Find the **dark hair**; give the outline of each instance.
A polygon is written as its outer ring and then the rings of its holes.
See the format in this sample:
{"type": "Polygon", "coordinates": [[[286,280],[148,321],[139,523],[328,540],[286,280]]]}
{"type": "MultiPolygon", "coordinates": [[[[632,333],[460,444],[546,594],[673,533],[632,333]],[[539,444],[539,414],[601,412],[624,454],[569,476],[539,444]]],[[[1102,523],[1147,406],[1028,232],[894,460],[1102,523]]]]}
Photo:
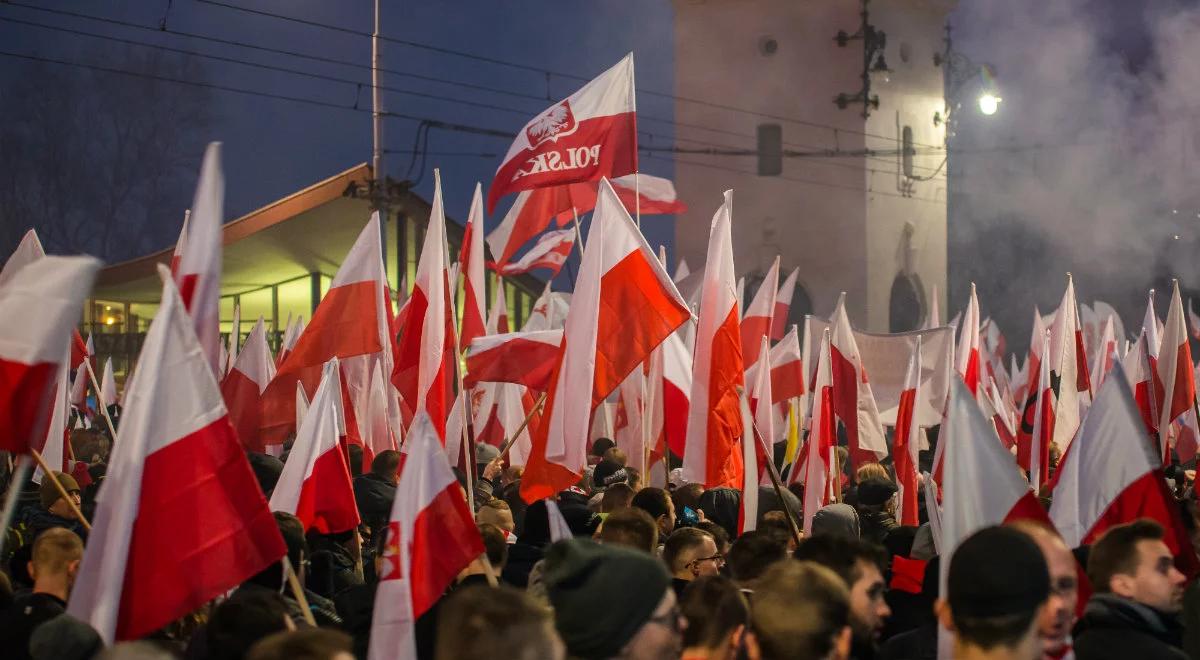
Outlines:
{"type": "Polygon", "coordinates": [[[617,445],[612,439],[604,437],[596,439],[593,443],[590,452],[592,456],[598,457],[602,457],[607,450],[617,445]]]}
{"type": "Polygon", "coordinates": [[[597,540],[603,543],[622,545],[653,553],[657,547],[658,537],[658,527],[654,520],[643,510],[636,508],[624,508],[608,514],[603,521],[597,540]]]}
{"type": "Polygon", "coordinates": [[[749,606],[738,587],[730,580],[722,576],[704,576],[690,582],[680,596],[680,610],[688,623],[683,634],[683,648],[699,647],[712,648],[722,644],[737,627],[749,623],[749,606]]]}
{"type": "Polygon", "coordinates": [[[436,634],[436,660],[457,660],[461,658],[477,658],[492,657],[516,660],[535,660],[554,656],[556,634],[547,613],[522,592],[506,586],[496,588],[472,586],[454,591],[441,603],[436,634]]]}
{"type": "Polygon", "coordinates": [[[499,527],[488,523],[481,523],[477,526],[483,542],[488,560],[497,571],[506,563],[508,555],[508,546],[505,534],[499,527]]]}
{"type": "Polygon", "coordinates": [[[348,460],[351,477],[356,477],[362,475],[362,468],[364,460],[364,448],[360,445],[350,443],[347,447],[348,460]]]}
{"type": "Polygon", "coordinates": [[[607,513],[632,506],[632,501],[635,495],[634,491],[627,483],[615,483],[605,490],[601,500],[600,508],[600,512],[607,513]]]}
{"type": "MultiPolygon", "coordinates": [[[[287,557],[291,562],[294,571],[300,571],[300,562],[310,554],[302,522],[294,515],[283,512],[272,512],[287,549],[287,557]]],[[[273,589],[280,589],[284,584],[281,560],[271,564],[247,581],[273,589]]]]}
{"type": "Polygon", "coordinates": [[[1014,647],[1029,630],[1040,610],[1036,608],[1032,608],[1027,611],[1014,614],[984,617],[965,616],[951,612],[958,637],[987,651],[997,646],[1014,647]]]}
{"type": "Polygon", "coordinates": [[[1107,593],[1111,592],[1110,583],[1113,576],[1120,574],[1131,574],[1135,572],[1139,561],[1137,544],[1142,541],[1163,540],[1164,528],[1160,524],[1152,520],[1143,518],[1126,524],[1114,526],[1108,530],[1090,547],[1087,563],[1087,574],[1095,593],[1107,593]]]}
{"type": "Polygon", "coordinates": [[[246,660],[329,660],[339,653],[352,654],[352,638],[345,633],[328,628],[309,628],[288,632],[276,633],[256,643],[246,655],[246,660]]]}
{"type": "Polygon", "coordinates": [[[758,578],[773,564],[787,558],[787,545],[778,541],[772,534],[762,531],[751,531],[744,534],[733,543],[728,554],[727,562],[732,578],[742,584],[758,578]]]}
{"type": "Polygon", "coordinates": [[[677,510],[680,510],[685,507],[689,507],[694,510],[699,510],[699,501],[701,496],[705,490],[703,484],[694,482],[682,485],[674,490],[671,495],[677,510]]]}
{"type": "Polygon", "coordinates": [[[673,532],[667,539],[664,545],[662,557],[669,571],[673,573],[681,568],[675,565],[684,553],[701,545],[705,539],[713,539],[710,534],[694,527],[684,527],[673,532]]]}
{"type": "Polygon", "coordinates": [[[256,642],[273,634],[288,629],[286,621],[289,615],[284,600],[278,593],[264,589],[246,589],[235,592],[229,599],[217,605],[210,618],[205,632],[209,657],[236,660],[244,657],[256,642]]]}
{"type": "Polygon", "coordinates": [[[862,576],[859,566],[860,561],[876,565],[882,573],[886,562],[886,555],[881,547],[862,539],[839,535],[822,535],[803,539],[794,553],[795,559],[812,561],[828,568],[841,577],[849,590],[862,576]]]}
{"type": "Polygon", "coordinates": [[[731,539],[725,528],[714,522],[705,520],[698,523],[692,526],[710,534],[713,538],[719,550],[730,548],[731,539]]]}
{"type": "Polygon", "coordinates": [[[834,572],[815,563],[786,561],[773,564],[763,576],[760,588],[756,589],[751,605],[751,628],[758,642],[762,660],[778,660],[827,657],[833,648],[834,638],[848,625],[850,609],[848,589],[834,572]]]}
{"type": "Polygon", "coordinates": [[[637,492],[634,496],[631,502],[631,506],[644,510],[655,520],[670,513],[670,507],[669,496],[666,491],[660,488],[652,487],[647,487],[637,492]]]}
{"type": "Polygon", "coordinates": [[[401,461],[401,453],[395,450],[384,450],[375,456],[371,464],[371,472],[376,475],[390,479],[395,479],[398,473],[401,461]]]}

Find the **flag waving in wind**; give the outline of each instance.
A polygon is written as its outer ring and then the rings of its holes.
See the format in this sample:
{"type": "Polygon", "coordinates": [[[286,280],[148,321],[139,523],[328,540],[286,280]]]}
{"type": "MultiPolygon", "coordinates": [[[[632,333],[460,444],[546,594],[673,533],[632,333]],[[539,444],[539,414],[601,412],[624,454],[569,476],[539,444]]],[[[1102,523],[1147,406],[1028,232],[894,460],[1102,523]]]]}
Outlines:
{"type": "Polygon", "coordinates": [[[219,376],[224,374],[219,370],[221,349],[219,326],[219,303],[222,259],[222,233],[224,192],[225,184],[221,164],[221,143],[209,143],[205,153],[189,219],[186,239],[177,270],[174,274],[182,298],[196,329],[196,333],[214,371],[219,376]]]}
{"type": "Polygon", "coordinates": [[[486,294],[485,285],[483,204],[480,184],[476,183],[463,240],[459,261],[461,265],[464,279],[464,301],[461,314],[462,318],[460,337],[461,344],[464,348],[475,338],[485,334],[485,314],[486,294]]]}

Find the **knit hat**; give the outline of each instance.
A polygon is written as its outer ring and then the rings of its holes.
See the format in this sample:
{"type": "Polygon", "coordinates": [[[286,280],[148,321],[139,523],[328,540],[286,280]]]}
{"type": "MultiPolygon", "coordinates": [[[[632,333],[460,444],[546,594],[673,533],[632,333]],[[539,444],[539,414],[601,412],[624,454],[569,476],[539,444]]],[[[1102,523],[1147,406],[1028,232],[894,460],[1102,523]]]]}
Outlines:
{"type": "MultiPolygon", "coordinates": [[[[48,509],[55,504],[61,496],[52,479],[44,477],[40,485],[39,490],[41,504],[43,509],[48,509]]],[[[55,472],[59,482],[68,493],[74,492],[79,493],[81,489],[75,479],[70,475],[60,472],[55,472]]]]}
{"type": "Polygon", "coordinates": [[[865,479],[858,486],[858,501],[861,505],[870,506],[882,506],[898,491],[896,484],[889,479],[875,476],[865,479]]]}
{"type": "Polygon", "coordinates": [[[645,553],[610,545],[600,545],[588,539],[578,538],[553,544],[546,550],[544,579],[551,604],[555,611],[555,625],[567,648],[569,656],[589,660],[615,657],[650,618],[670,586],[670,577],[661,561],[645,553]]]}
{"type": "Polygon", "coordinates": [[[848,504],[840,503],[834,503],[825,506],[815,513],[812,521],[811,536],[832,535],[840,535],[855,538],[860,538],[860,523],[857,511],[848,504]]]}
{"type": "Polygon", "coordinates": [[[35,660],[88,660],[103,650],[104,646],[99,634],[89,625],[65,613],[52,618],[37,626],[30,637],[28,645],[29,657],[35,660]]]}
{"type": "Polygon", "coordinates": [[[1045,601],[1050,592],[1050,579],[1044,556],[1035,542],[1026,533],[1000,526],[994,526],[979,530],[961,543],[951,557],[947,582],[948,598],[951,610],[956,616],[986,618],[1013,615],[1032,611],[1045,601]]]}
{"type": "Polygon", "coordinates": [[[595,466],[592,477],[594,490],[602,490],[615,483],[627,481],[627,474],[623,466],[616,462],[608,459],[605,459],[595,466]]]}
{"type": "Polygon", "coordinates": [[[488,464],[493,460],[500,456],[499,448],[483,442],[478,442],[475,446],[475,461],[477,465],[484,465],[488,464]]]}

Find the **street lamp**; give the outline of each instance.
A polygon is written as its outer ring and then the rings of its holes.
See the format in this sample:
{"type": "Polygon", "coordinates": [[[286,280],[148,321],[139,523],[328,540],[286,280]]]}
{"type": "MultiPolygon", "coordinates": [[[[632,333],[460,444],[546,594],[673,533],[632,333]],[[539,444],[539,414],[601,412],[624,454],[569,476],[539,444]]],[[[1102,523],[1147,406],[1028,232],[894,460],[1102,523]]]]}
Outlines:
{"type": "Polygon", "coordinates": [[[997,113],[1002,98],[990,92],[981,95],[978,100],[979,109],[981,113],[987,116],[991,116],[997,113]]]}

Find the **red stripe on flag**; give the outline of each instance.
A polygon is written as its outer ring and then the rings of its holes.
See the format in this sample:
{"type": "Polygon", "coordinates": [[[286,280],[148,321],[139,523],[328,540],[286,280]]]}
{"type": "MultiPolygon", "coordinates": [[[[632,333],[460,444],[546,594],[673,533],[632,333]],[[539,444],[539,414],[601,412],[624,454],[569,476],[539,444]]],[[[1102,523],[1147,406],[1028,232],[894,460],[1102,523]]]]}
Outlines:
{"type": "Polygon", "coordinates": [[[420,617],[439,599],[461,570],[485,550],[473,518],[457,482],[453,482],[435,496],[418,514],[414,522],[411,543],[411,590],[414,618],[420,617]]]}
{"type": "Polygon", "coordinates": [[[52,363],[40,363],[32,365],[0,358],[0,419],[5,420],[5,432],[0,435],[0,449],[16,453],[29,453],[30,447],[43,445],[50,419],[50,409],[54,399],[57,365],[52,363]]]}
{"type": "Polygon", "coordinates": [[[222,381],[220,387],[222,397],[228,410],[230,421],[236,431],[239,442],[247,451],[263,453],[266,446],[259,439],[259,430],[261,411],[259,385],[240,371],[234,368],[222,381]]]}
{"type": "Polygon", "coordinates": [[[360,521],[347,464],[340,448],[334,447],[317,457],[312,470],[303,482],[295,513],[304,525],[306,531],[314,528],[321,534],[337,533],[353,529],[360,521]]]}
{"type": "Polygon", "coordinates": [[[739,326],[736,305],[712,337],[711,349],[711,370],[709,379],[707,429],[706,488],[725,486],[740,489],[744,468],[740,450],[742,423],[736,386],[742,384],[743,376],[739,326]]]}

